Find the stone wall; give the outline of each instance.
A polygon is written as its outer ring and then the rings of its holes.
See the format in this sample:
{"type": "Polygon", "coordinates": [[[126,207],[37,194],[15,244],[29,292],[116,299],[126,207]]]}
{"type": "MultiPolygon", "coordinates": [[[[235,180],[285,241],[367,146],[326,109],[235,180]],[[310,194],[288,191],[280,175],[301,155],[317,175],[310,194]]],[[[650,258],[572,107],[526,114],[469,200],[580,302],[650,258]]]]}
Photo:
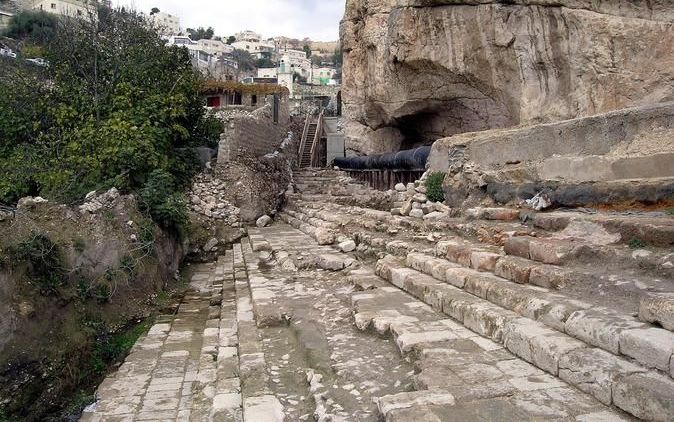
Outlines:
{"type": "Polygon", "coordinates": [[[439,138],[460,133],[557,121],[674,99],[674,6],[667,0],[640,1],[624,0],[513,0],[508,2],[491,0],[410,0],[380,1],[348,0],[345,18],[341,27],[344,56],[343,98],[348,148],[355,153],[378,153],[430,144],[439,138]]]}
{"type": "Polygon", "coordinates": [[[252,112],[248,112],[241,110],[232,110],[219,114],[226,125],[221,137],[218,150],[218,164],[222,165],[235,160],[244,154],[260,156],[271,153],[279,148],[282,141],[286,138],[290,121],[287,95],[280,98],[278,122],[274,122],[272,111],[272,104],[268,104],[252,112]]]}

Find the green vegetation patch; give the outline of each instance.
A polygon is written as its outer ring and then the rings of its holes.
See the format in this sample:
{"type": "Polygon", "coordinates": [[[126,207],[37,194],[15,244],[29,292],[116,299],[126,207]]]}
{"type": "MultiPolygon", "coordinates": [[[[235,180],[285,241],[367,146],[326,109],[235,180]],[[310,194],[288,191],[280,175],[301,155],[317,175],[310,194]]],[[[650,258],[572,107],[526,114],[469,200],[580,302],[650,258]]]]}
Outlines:
{"type": "Polygon", "coordinates": [[[426,181],[426,193],[427,197],[430,201],[437,202],[444,202],[445,198],[444,193],[442,186],[444,180],[445,174],[437,172],[428,175],[426,181]]]}

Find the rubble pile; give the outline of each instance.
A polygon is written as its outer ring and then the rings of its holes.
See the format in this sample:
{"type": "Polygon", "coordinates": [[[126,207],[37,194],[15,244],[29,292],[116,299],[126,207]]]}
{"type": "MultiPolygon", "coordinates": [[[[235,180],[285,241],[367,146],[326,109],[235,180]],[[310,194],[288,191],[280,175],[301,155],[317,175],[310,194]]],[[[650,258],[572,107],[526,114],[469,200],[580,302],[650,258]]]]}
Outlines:
{"type": "Polygon", "coordinates": [[[228,187],[223,181],[206,174],[201,174],[196,177],[191,189],[188,193],[191,211],[206,217],[223,222],[228,225],[234,228],[241,227],[240,210],[225,199],[226,192],[228,187]]]}
{"type": "Polygon", "coordinates": [[[116,199],[120,197],[119,191],[114,187],[99,195],[96,191],[89,192],[85,197],[85,203],[79,206],[80,213],[89,213],[93,214],[105,208],[110,208],[116,199]]]}
{"type": "Polygon", "coordinates": [[[413,183],[409,183],[406,185],[402,183],[398,183],[395,187],[395,199],[394,206],[391,210],[391,215],[397,215],[408,216],[427,220],[441,217],[448,214],[452,210],[441,202],[435,202],[428,200],[425,182],[429,172],[425,172],[421,178],[413,183]]]}

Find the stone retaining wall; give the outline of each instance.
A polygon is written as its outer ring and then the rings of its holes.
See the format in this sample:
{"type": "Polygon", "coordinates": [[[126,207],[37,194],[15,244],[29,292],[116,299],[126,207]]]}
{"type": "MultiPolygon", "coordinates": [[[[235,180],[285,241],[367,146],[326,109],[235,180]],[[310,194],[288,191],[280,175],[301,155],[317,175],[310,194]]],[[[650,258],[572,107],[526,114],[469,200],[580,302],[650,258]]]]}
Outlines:
{"type": "Polygon", "coordinates": [[[218,152],[218,164],[224,164],[237,159],[243,153],[251,154],[255,156],[261,156],[274,152],[280,145],[287,135],[289,124],[289,110],[287,97],[280,97],[279,112],[275,123],[274,119],[272,104],[268,104],[261,108],[252,112],[239,111],[223,117],[225,128],[221,136],[218,152]]]}

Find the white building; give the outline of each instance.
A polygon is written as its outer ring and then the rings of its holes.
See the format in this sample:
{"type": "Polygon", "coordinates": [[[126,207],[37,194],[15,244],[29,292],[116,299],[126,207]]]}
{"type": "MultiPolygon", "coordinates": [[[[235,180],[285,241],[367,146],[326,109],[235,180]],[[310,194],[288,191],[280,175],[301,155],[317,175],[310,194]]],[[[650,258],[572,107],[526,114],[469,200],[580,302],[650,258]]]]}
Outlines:
{"type": "Polygon", "coordinates": [[[262,39],[261,35],[253,31],[249,30],[245,30],[234,35],[236,41],[241,41],[260,42],[262,39]]]}
{"type": "Polygon", "coordinates": [[[331,85],[331,82],[336,73],[336,69],[331,67],[315,67],[312,71],[312,78],[311,83],[315,85],[331,85]]]}
{"type": "Polygon", "coordinates": [[[258,71],[257,77],[260,78],[268,78],[270,79],[277,78],[278,74],[278,69],[276,68],[259,68],[258,71]]]}
{"type": "Polygon", "coordinates": [[[98,2],[91,0],[38,0],[32,2],[30,8],[34,10],[41,10],[45,12],[63,16],[76,17],[80,17],[97,16],[97,12],[98,2]]]}
{"type": "Polygon", "coordinates": [[[219,56],[233,53],[235,48],[231,45],[227,44],[221,40],[203,39],[196,41],[197,48],[210,54],[219,56]]]}
{"type": "Polygon", "coordinates": [[[310,81],[312,77],[312,67],[310,59],[307,59],[304,51],[301,51],[302,55],[298,54],[299,50],[286,50],[280,52],[282,55],[278,66],[285,71],[296,73],[310,81]]]}
{"type": "Polygon", "coordinates": [[[165,35],[175,35],[181,33],[180,20],[178,16],[177,16],[162,12],[158,12],[150,15],[149,19],[159,30],[159,32],[165,35]]]}

